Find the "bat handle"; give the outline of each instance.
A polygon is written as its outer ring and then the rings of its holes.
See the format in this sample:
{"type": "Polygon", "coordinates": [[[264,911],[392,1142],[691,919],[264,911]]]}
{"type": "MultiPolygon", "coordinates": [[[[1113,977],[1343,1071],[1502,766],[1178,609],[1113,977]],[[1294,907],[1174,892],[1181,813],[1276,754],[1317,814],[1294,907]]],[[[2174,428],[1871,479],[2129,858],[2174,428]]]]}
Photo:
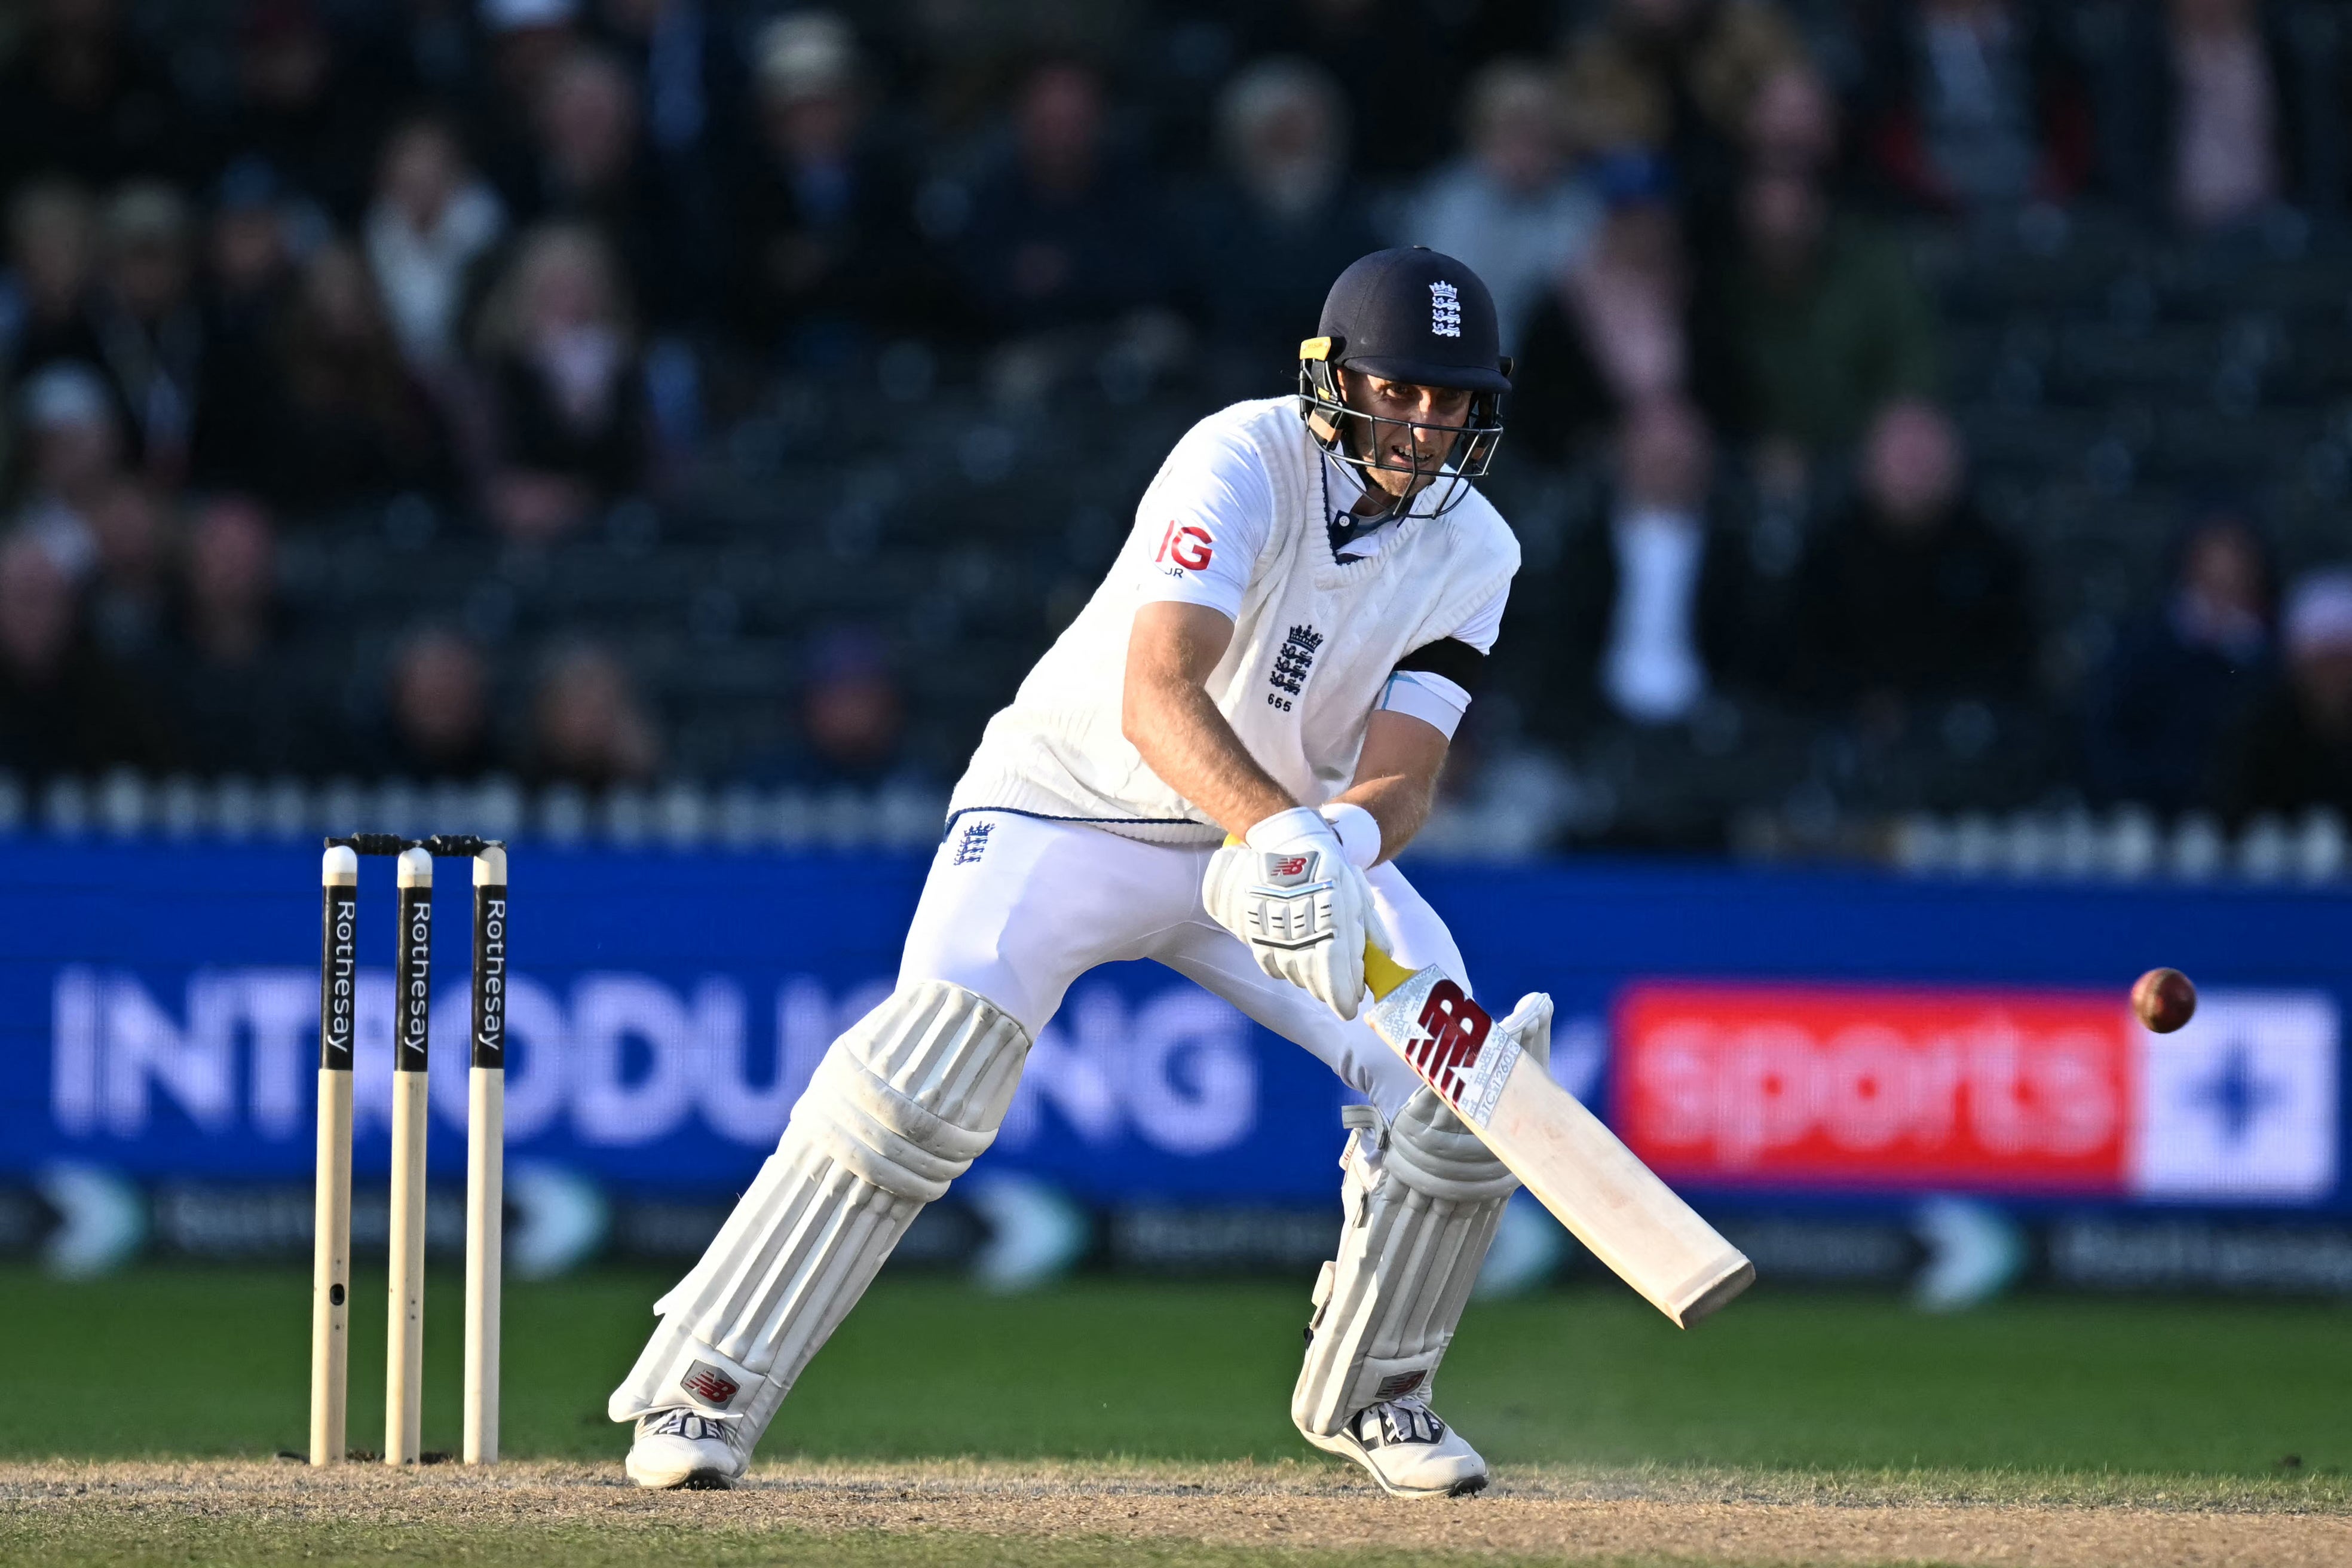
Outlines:
{"type": "Polygon", "coordinates": [[[1364,957],[1364,972],[1368,987],[1375,999],[1385,999],[1389,994],[1412,978],[1416,972],[1396,962],[1368,939],[1364,957]]]}

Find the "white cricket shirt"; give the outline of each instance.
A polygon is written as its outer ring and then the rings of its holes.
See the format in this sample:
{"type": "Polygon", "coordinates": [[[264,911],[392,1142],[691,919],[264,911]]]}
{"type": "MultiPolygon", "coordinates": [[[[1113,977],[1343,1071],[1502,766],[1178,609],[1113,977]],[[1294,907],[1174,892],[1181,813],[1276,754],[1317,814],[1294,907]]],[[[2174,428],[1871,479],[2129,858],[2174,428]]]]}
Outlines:
{"type": "Polygon", "coordinates": [[[1102,584],[992,722],[950,801],[950,811],[993,807],[1097,824],[1156,842],[1213,843],[1223,831],[1155,775],[1120,730],[1128,635],[1139,606],[1161,600],[1202,604],[1233,618],[1235,634],[1205,687],[1253,758],[1303,805],[1322,805],[1350,784],[1370,714],[1381,706],[1422,717],[1449,734],[1469,698],[1456,683],[1428,671],[1397,671],[1407,654],[1449,637],[1486,653],[1493,645],[1519,555],[1516,539],[1490,502],[1473,489],[1443,516],[1416,510],[1349,541],[1335,554],[1329,523],[1361,493],[1354,471],[1328,458],[1299,416],[1295,396],[1240,403],[1204,418],[1179,442],[1139,504],[1134,528],[1102,584]]]}

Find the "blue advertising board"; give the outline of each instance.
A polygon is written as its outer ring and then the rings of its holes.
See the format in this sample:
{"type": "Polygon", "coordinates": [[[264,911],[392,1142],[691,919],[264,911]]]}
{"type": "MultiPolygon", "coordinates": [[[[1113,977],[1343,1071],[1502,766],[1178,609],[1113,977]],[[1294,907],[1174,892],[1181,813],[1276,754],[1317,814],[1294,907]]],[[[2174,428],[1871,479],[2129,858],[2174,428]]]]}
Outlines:
{"type": "MultiPolygon", "coordinates": [[[[2323,1213],[2350,1208],[2339,1157],[2347,1118],[2336,1020],[2352,1001],[2352,898],[2334,890],[1985,884],[1659,864],[1571,862],[1506,868],[1408,863],[1408,872],[1452,926],[1484,994],[1503,1000],[1544,988],[1559,1001],[1554,1073],[1610,1111],[1614,1013],[1630,985],[1678,981],[2011,988],[2115,995],[2158,962],[2187,969],[2239,1024],[2190,1041],[2134,1080],[2172,1156],[2165,1184],[2074,1191],[2105,1202],[2323,1213]],[[2275,1013],[2301,1032],[2269,1043],[2260,1021],[2275,1013]]],[[[565,1166],[622,1193],[711,1199],[740,1190],[770,1147],[827,1042],[888,988],[926,863],[918,856],[572,850],[523,845],[513,855],[508,1121],[512,1158],[565,1166]]],[[[18,839],[0,844],[0,1175],[23,1175],[60,1162],[106,1166],[142,1180],[293,1181],[310,1177],[319,986],[317,852],[290,847],[18,839]]],[[[980,1168],[1040,1176],[1090,1205],[1328,1203],[1343,1089],[1316,1060],[1156,965],[1127,963],[1086,977],[1040,1040],[1003,1135],[980,1168]]],[[[367,861],[362,888],[357,1170],[380,1178],[387,1162],[393,901],[389,862],[367,861]]],[[[462,1168],[469,891],[453,876],[438,892],[434,1166],[462,1168]]],[[[1694,1178],[1698,1187],[1809,1190],[1767,1161],[1751,1180],[1725,1170],[1694,1178]]],[[[1830,1121],[1790,1136],[1843,1136],[1830,1121]]]]}

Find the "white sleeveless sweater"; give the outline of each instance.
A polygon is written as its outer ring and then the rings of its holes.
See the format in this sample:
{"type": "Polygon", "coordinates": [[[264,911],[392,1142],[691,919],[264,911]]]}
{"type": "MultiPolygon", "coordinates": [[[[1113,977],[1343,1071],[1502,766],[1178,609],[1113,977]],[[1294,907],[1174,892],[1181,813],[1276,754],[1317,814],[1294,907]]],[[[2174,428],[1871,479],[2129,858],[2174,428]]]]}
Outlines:
{"type": "MultiPolygon", "coordinates": [[[[1370,559],[1335,562],[1323,520],[1321,452],[1299,416],[1294,396],[1237,404],[1206,418],[1185,439],[1208,432],[1246,439],[1263,454],[1274,490],[1274,523],[1254,568],[1230,646],[1204,686],[1253,758],[1303,805],[1319,805],[1349,786],[1370,713],[1389,676],[1406,653],[1449,636],[1505,587],[1519,565],[1518,544],[1494,506],[1474,490],[1442,517],[1409,516],[1386,525],[1392,534],[1370,559]]],[[[1174,844],[1217,843],[1223,830],[1158,777],[1120,731],[1124,674],[1139,574],[1150,574],[1161,524],[1153,482],[1139,505],[1138,524],[1100,587],[991,722],[950,802],[950,813],[991,807],[1095,824],[1129,837],[1174,844]]]]}

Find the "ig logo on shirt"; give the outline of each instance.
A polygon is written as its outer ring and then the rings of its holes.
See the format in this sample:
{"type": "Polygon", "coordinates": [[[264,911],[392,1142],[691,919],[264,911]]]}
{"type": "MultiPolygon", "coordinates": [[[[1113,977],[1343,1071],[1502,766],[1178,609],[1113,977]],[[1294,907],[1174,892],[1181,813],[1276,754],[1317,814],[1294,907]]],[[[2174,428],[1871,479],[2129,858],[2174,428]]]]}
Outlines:
{"type": "Polygon", "coordinates": [[[1193,571],[1204,570],[1213,560],[1213,543],[1210,534],[1200,527],[1190,525],[1180,527],[1172,519],[1168,525],[1154,558],[1155,562],[1172,561],[1176,566],[1193,571]]]}

